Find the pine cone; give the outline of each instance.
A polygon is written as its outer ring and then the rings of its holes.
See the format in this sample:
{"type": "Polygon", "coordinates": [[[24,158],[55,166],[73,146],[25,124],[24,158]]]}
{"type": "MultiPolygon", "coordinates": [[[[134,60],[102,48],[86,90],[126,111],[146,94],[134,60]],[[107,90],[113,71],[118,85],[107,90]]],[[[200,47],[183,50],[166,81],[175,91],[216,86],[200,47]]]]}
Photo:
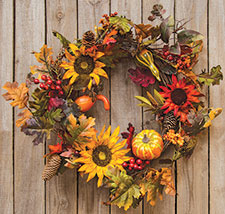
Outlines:
{"type": "Polygon", "coordinates": [[[57,172],[59,168],[61,163],[61,159],[59,155],[58,154],[54,154],[52,155],[51,155],[48,159],[42,174],[42,179],[45,181],[50,180],[57,172]]]}
{"type": "Polygon", "coordinates": [[[86,48],[90,48],[95,45],[95,35],[92,31],[88,31],[83,34],[82,43],[86,48]]]}
{"type": "Polygon", "coordinates": [[[175,118],[174,113],[175,112],[171,111],[165,115],[162,126],[163,129],[162,134],[163,135],[168,131],[171,129],[175,130],[176,131],[178,123],[178,121],[176,117],[175,118]]]}

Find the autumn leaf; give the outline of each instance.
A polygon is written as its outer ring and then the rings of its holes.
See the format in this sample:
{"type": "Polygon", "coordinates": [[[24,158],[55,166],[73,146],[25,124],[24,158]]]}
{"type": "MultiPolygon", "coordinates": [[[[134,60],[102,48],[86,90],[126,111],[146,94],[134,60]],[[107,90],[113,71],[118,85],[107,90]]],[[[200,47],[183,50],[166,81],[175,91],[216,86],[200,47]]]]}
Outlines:
{"type": "Polygon", "coordinates": [[[24,110],[17,115],[21,117],[22,118],[19,118],[16,122],[16,126],[19,127],[25,124],[27,120],[31,118],[32,114],[29,110],[26,109],[24,110]]]}
{"type": "Polygon", "coordinates": [[[106,35],[104,39],[102,44],[105,45],[106,44],[107,45],[111,43],[115,43],[116,41],[112,36],[116,35],[118,32],[117,30],[113,29],[110,33],[106,35]]]}
{"type": "Polygon", "coordinates": [[[128,33],[130,31],[132,23],[131,22],[131,21],[126,18],[117,16],[113,16],[115,17],[110,17],[109,20],[110,24],[113,24],[118,30],[119,28],[119,32],[122,34],[128,33]]]}
{"type": "Polygon", "coordinates": [[[50,61],[51,59],[51,55],[53,54],[52,49],[53,48],[47,48],[47,46],[45,43],[40,50],[42,51],[38,52],[34,52],[36,58],[38,62],[43,63],[41,64],[45,64],[45,63],[50,61]]]}
{"type": "Polygon", "coordinates": [[[25,107],[27,103],[28,97],[27,92],[28,94],[29,89],[27,88],[25,83],[21,83],[21,84],[18,88],[18,83],[16,82],[12,82],[14,83],[7,82],[3,87],[4,90],[5,88],[8,92],[4,94],[3,93],[3,97],[8,101],[9,100],[14,100],[10,103],[13,107],[18,106],[19,109],[21,109],[25,107]]]}
{"type": "Polygon", "coordinates": [[[148,24],[144,25],[146,24],[137,24],[139,25],[135,25],[135,29],[137,34],[138,35],[142,37],[142,39],[144,39],[150,36],[152,32],[152,25],[148,24]]]}

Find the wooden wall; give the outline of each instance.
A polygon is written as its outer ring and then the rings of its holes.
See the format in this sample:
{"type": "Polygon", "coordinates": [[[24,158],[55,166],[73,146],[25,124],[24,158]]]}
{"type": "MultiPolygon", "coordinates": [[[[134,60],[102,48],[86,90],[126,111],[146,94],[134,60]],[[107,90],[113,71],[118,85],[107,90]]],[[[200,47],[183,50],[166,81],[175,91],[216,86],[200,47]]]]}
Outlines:
{"type": "MultiPolygon", "coordinates": [[[[52,36],[51,31],[56,29],[71,40],[81,36],[86,31],[94,28],[102,14],[116,11],[130,18],[136,23],[147,22],[147,18],[154,4],[159,3],[163,4],[168,13],[174,15],[176,19],[191,19],[187,26],[204,34],[204,48],[195,70],[206,69],[218,64],[225,68],[225,44],[224,40],[225,30],[225,0],[107,0],[0,0],[0,78],[1,88],[5,81],[15,81],[22,82],[29,70],[29,66],[35,64],[35,58],[29,53],[34,50],[38,51],[44,42],[50,46],[54,46],[54,51],[58,51],[60,47],[58,40],[52,36]]],[[[114,214],[126,213],[124,211],[115,207],[107,207],[101,204],[108,196],[108,191],[96,188],[96,179],[86,184],[85,180],[78,176],[76,171],[67,171],[64,175],[54,178],[49,182],[45,183],[40,179],[44,163],[42,156],[46,150],[46,145],[33,146],[30,137],[25,136],[15,125],[18,112],[10,107],[1,96],[0,104],[0,213],[5,214],[114,214]]],[[[163,201],[152,207],[144,201],[140,208],[128,210],[127,214],[139,213],[150,214],[218,214],[225,213],[225,142],[225,131],[223,121],[225,113],[215,120],[213,126],[199,138],[199,142],[193,156],[188,160],[179,160],[176,167],[176,184],[178,193],[176,197],[165,196],[163,201]]],[[[141,89],[132,83],[128,77],[127,68],[130,61],[124,61],[113,70],[109,79],[105,84],[104,94],[110,98],[113,109],[108,113],[96,110],[101,104],[94,106],[92,114],[98,118],[97,125],[98,130],[103,124],[111,124],[114,128],[119,124],[124,131],[128,122],[134,123],[138,130],[152,125],[150,116],[146,114],[137,106],[134,96],[141,94],[141,89]]],[[[225,100],[223,96],[225,92],[225,83],[206,90],[208,97],[204,100],[214,107],[225,107],[225,100]]]]}

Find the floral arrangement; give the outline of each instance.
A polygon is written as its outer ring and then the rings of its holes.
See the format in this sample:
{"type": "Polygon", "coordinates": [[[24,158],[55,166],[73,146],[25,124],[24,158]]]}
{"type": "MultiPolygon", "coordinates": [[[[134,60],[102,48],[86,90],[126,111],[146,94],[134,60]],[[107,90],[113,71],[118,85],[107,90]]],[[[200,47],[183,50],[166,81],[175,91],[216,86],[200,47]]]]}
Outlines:
{"type": "Polygon", "coordinates": [[[42,177],[46,181],[59,173],[63,173],[67,169],[77,169],[82,174],[88,174],[87,182],[97,176],[98,180],[97,187],[103,186],[110,188],[111,195],[105,205],[114,204],[127,210],[130,206],[135,207],[143,200],[145,195],[152,206],[154,206],[158,197],[162,200],[163,191],[171,196],[176,194],[173,178],[173,172],[174,162],[182,157],[190,157],[197,143],[197,134],[210,126],[214,118],[222,112],[221,108],[214,109],[205,106],[201,99],[204,95],[202,91],[203,86],[218,85],[223,78],[220,65],[213,67],[208,74],[204,69],[196,74],[193,70],[203,46],[203,36],[194,30],[186,29],[185,25],[187,22],[177,21],[171,16],[163,18],[165,11],[162,5],[154,5],[149,18],[150,24],[136,24],[125,17],[119,16],[115,13],[109,16],[105,14],[100,21],[100,26],[95,28],[95,32],[89,31],[84,33],[82,39],[78,39],[73,44],[57,31],[52,33],[62,42],[62,48],[54,60],[52,49],[44,45],[39,52],[33,52],[39,65],[31,66],[25,83],[8,82],[2,87],[8,91],[3,95],[6,100],[12,100],[11,105],[23,109],[20,113],[16,125],[26,134],[34,137],[33,144],[37,145],[50,138],[52,133],[56,134],[60,142],[48,146],[50,152],[44,156],[47,160],[42,177]],[[128,58],[136,64],[136,69],[129,68],[130,80],[144,88],[145,96],[135,96],[142,103],[138,104],[155,115],[155,120],[160,123],[161,129],[160,133],[155,130],[146,130],[136,133],[133,125],[129,123],[128,132],[121,133],[123,140],[119,142],[120,127],[118,126],[111,134],[111,127],[103,127],[98,135],[95,127],[95,118],[85,115],[98,100],[103,101],[105,110],[110,110],[110,102],[101,92],[104,86],[103,79],[108,77],[110,71],[122,58],[128,58]],[[164,153],[169,146],[174,150],[174,156],[165,160],[168,164],[167,168],[158,165],[155,169],[152,163],[164,153]],[[159,20],[159,25],[154,25],[155,20],[159,20]]]}

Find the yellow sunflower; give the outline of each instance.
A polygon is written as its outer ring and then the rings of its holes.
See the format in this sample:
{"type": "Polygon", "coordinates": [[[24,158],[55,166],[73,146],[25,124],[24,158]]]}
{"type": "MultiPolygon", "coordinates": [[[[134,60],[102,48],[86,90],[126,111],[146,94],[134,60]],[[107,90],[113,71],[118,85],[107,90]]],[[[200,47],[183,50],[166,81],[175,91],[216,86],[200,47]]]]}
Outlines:
{"type": "Polygon", "coordinates": [[[97,173],[98,179],[98,187],[100,187],[102,183],[104,175],[105,175],[107,170],[109,166],[115,168],[113,167],[117,167],[121,170],[123,170],[122,163],[129,160],[131,158],[124,155],[131,149],[121,149],[126,145],[126,140],[119,143],[117,143],[120,137],[118,137],[120,127],[118,126],[110,137],[111,127],[109,127],[104,134],[105,126],[104,126],[98,137],[95,136],[92,142],[87,144],[87,150],[81,151],[80,154],[82,156],[74,161],[85,164],[79,168],[79,172],[84,172],[85,174],[89,173],[88,177],[87,182],[93,178],[94,178],[97,173]]]}
{"type": "Polygon", "coordinates": [[[69,46],[71,50],[74,55],[71,55],[66,49],[65,51],[65,55],[69,62],[63,61],[61,65],[61,67],[62,67],[67,70],[65,74],[64,75],[63,79],[67,79],[71,78],[69,84],[70,85],[74,83],[79,75],[87,75],[91,78],[87,87],[91,90],[93,78],[94,79],[96,84],[98,85],[100,81],[100,77],[98,76],[104,76],[102,77],[108,78],[108,76],[106,72],[101,68],[105,66],[105,64],[96,60],[98,59],[104,55],[104,53],[96,51],[92,52],[87,52],[85,51],[85,47],[83,45],[80,49],[74,44],[69,44],[69,46]]]}

